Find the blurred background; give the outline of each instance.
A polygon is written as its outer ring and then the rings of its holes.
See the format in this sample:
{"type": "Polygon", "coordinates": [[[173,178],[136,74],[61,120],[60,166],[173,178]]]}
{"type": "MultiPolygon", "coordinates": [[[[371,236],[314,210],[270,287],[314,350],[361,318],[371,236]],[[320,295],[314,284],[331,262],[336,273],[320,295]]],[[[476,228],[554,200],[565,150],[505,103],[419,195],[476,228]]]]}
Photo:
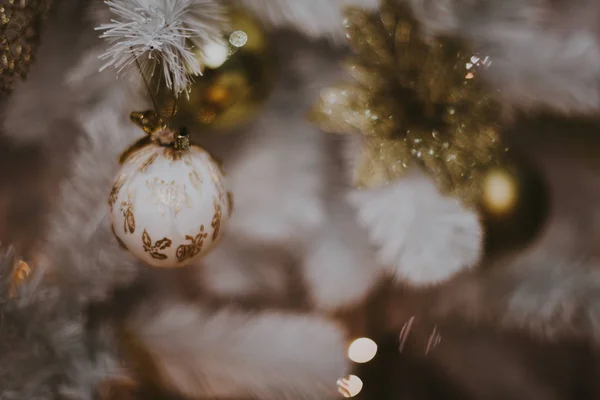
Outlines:
{"type": "MultiPolygon", "coordinates": [[[[325,315],[339,325],[347,337],[351,379],[338,382],[343,396],[361,399],[534,399],[547,400],[600,398],[598,379],[598,354],[592,325],[586,320],[561,327],[568,335],[540,332],[526,323],[505,323],[502,314],[513,284],[495,273],[505,265],[534,264],[541,266],[553,259],[576,263],[599,256],[600,226],[600,115],[578,116],[543,113],[518,113],[501,133],[519,160],[516,171],[499,171],[484,189],[485,204],[481,217],[485,240],[483,256],[477,274],[465,273],[438,285],[412,286],[388,277],[382,278],[357,302],[332,310],[315,309],[303,279],[289,276],[296,291],[287,291],[281,296],[269,293],[271,275],[256,273],[251,294],[225,300],[227,305],[255,310],[274,308],[325,315]],[[470,308],[460,312],[460,300],[473,284],[486,293],[473,295],[475,313],[489,318],[472,317],[470,308]],[[355,338],[370,338],[353,345],[355,338]],[[264,300],[255,293],[266,292],[264,300]]],[[[218,159],[235,166],[237,158],[261,130],[283,131],[297,128],[320,90],[331,83],[347,77],[338,67],[350,54],[349,49],[326,40],[309,38],[292,28],[268,29],[243,13],[231,16],[239,28],[248,34],[248,44],[228,59],[215,50],[206,74],[197,83],[190,101],[178,107],[177,123],[197,128],[191,137],[218,159]]],[[[74,168],[70,160],[78,154],[77,129],[49,132],[38,140],[21,141],[13,123],[13,131],[0,136],[0,243],[13,245],[17,253],[31,265],[35,265],[52,230],[51,221],[59,212],[65,180],[74,168]]],[[[105,398],[214,398],[176,394],[144,378],[134,386],[117,382],[105,398]]],[[[312,140],[314,131],[326,138],[321,144],[330,154],[326,168],[309,170],[317,176],[341,176],[344,138],[324,133],[313,127],[305,140],[312,140]]],[[[177,294],[167,297],[185,297],[184,291],[191,290],[190,298],[217,305],[223,298],[185,288],[186,273],[174,272],[177,294]]],[[[130,301],[140,303],[139,282],[120,290],[107,301],[109,311],[130,301]]],[[[587,315],[593,302],[587,297],[578,303],[564,305],[564,315],[587,315]]],[[[59,79],[63,72],[35,65],[32,79],[59,79]]],[[[560,281],[549,268],[555,286],[545,286],[533,276],[529,282],[535,293],[538,283],[548,295],[562,290],[560,281]]],[[[168,94],[158,93],[161,110],[173,111],[168,94]]],[[[289,190],[284,181],[273,180],[267,190],[277,192],[289,190]]],[[[263,139],[257,152],[280,151],[263,139]]],[[[37,62],[41,62],[55,44],[51,39],[37,62]]],[[[550,323],[554,316],[561,321],[561,304],[557,313],[548,312],[550,323]]],[[[156,286],[157,278],[149,278],[151,288],[156,286]]],[[[4,99],[4,115],[11,110],[4,99]]],[[[310,346],[310,336],[299,346],[310,346]]],[[[284,243],[282,253],[294,246],[284,243]]],[[[345,285],[342,274],[336,285],[345,285]]],[[[239,207],[246,209],[243,195],[239,207]]],[[[338,186],[332,182],[324,191],[338,186]]],[[[57,30],[51,25],[49,37],[57,30]]],[[[67,243],[62,251],[70,251],[67,243]]]]}

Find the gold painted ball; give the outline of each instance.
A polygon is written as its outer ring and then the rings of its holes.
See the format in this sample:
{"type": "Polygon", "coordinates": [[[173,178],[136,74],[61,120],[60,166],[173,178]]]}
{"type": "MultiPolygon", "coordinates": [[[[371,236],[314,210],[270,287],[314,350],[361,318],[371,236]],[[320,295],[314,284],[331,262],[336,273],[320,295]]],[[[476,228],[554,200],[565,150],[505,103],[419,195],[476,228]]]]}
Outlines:
{"type": "Polygon", "coordinates": [[[181,267],[192,263],[207,253],[218,242],[231,211],[231,203],[220,167],[206,151],[199,147],[192,146],[185,150],[179,150],[153,142],[128,155],[116,177],[109,195],[109,219],[112,231],[120,246],[150,266],[164,268],[181,267]]]}

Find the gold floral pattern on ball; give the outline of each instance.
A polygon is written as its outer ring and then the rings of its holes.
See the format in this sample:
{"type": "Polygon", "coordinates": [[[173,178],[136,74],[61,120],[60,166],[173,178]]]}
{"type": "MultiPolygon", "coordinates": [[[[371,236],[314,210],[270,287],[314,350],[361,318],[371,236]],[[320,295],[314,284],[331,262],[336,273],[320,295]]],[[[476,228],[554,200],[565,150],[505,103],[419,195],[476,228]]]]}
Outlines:
{"type": "Polygon", "coordinates": [[[218,186],[222,187],[223,185],[223,179],[224,173],[220,165],[215,161],[210,167],[210,170],[212,178],[217,184],[218,186]]]}
{"type": "Polygon", "coordinates": [[[142,173],[146,173],[148,170],[148,169],[158,157],[158,155],[157,153],[153,153],[141,164],[138,170],[142,173]]]}
{"type": "Polygon", "coordinates": [[[147,181],[147,185],[152,197],[152,204],[158,205],[160,214],[164,215],[169,210],[173,210],[176,217],[180,213],[183,207],[192,208],[191,200],[186,191],[186,185],[178,184],[175,181],[167,182],[156,177],[151,181],[147,181]]]}
{"type": "Polygon", "coordinates": [[[204,225],[201,225],[200,232],[195,237],[186,235],[186,240],[190,241],[190,244],[184,244],[177,247],[176,253],[177,259],[181,262],[185,260],[193,258],[201,252],[204,244],[204,240],[208,237],[208,233],[204,232],[204,225]]]}
{"type": "Polygon", "coordinates": [[[203,182],[198,173],[194,168],[188,175],[191,183],[194,188],[198,190],[200,189],[203,182]]]}
{"type": "Polygon", "coordinates": [[[213,198],[215,213],[212,220],[211,225],[213,229],[213,231],[212,240],[215,241],[218,237],[220,232],[220,228],[222,216],[222,208],[219,202],[216,198],[213,198]]]}
{"type": "Polygon", "coordinates": [[[108,203],[111,209],[117,201],[120,189],[122,188],[125,182],[126,178],[125,174],[120,174],[115,181],[111,189],[111,190],[108,203]]]}
{"type": "Polygon", "coordinates": [[[163,153],[166,158],[172,162],[178,161],[182,159],[182,151],[170,148],[166,147],[168,148],[165,148],[164,153],[163,153]]]}
{"type": "Polygon", "coordinates": [[[169,248],[172,244],[171,239],[165,237],[155,242],[154,243],[146,229],[145,228],[142,237],[143,247],[146,252],[150,254],[151,257],[156,259],[163,260],[169,257],[165,254],[160,251],[169,248]]]}
{"type": "Polygon", "coordinates": [[[131,200],[121,202],[121,211],[124,217],[124,233],[130,232],[132,235],[135,231],[136,223],[135,225],[134,207],[131,200]]]}

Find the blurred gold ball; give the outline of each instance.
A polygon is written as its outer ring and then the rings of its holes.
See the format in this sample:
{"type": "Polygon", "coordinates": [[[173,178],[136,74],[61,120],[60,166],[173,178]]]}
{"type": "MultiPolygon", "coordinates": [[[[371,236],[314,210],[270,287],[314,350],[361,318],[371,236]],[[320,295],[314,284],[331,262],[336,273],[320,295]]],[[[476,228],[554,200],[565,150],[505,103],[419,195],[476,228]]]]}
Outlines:
{"type": "Polygon", "coordinates": [[[480,210],[485,231],[486,253],[489,257],[525,247],[535,239],[543,228],[548,215],[550,203],[549,192],[544,177],[538,169],[516,156],[514,164],[510,167],[499,167],[490,169],[485,175],[481,192],[480,210]]]}
{"type": "Polygon", "coordinates": [[[482,202],[484,207],[491,212],[497,214],[502,214],[509,213],[515,206],[518,200],[518,182],[515,176],[502,169],[492,169],[485,177],[483,181],[482,196],[482,202]]]}
{"type": "MultiPolygon", "coordinates": [[[[232,8],[229,13],[231,32],[226,35],[221,43],[210,43],[203,47],[204,58],[200,53],[196,56],[202,57],[201,64],[205,66],[202,75],[194,78],[189,97],[181,96],[177,101],[176,120],[185,125],[198,125],[218,130],[225,130],[234,128],[250,120],[256,115],[271,91],[274,72],[274,58],[271,53],[267,36],[254,16],[239,8],[232,8]]],[[[162,89],[158,95],[162,115],[172,115],[174,103],[173,95],[162,89]]]]}

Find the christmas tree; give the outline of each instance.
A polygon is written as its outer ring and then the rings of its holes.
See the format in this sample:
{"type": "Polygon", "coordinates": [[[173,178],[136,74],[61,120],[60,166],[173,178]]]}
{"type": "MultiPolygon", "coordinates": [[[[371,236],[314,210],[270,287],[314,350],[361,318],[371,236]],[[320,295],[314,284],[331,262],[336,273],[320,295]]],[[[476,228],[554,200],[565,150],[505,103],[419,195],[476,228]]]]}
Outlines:
{"type": "Polygon", "coordinates": [[[600,397],[596,380],[600,282],[596,251],[600,230],[597,214],[600,93],[600,6],[594,1],[565,2],[460,0],[109,0],[6,0],[0,6],[2,26],[0,162],[5,170],[0,186],[0,400],[101,399],[455,399],[583,399],[600,397]]]}

